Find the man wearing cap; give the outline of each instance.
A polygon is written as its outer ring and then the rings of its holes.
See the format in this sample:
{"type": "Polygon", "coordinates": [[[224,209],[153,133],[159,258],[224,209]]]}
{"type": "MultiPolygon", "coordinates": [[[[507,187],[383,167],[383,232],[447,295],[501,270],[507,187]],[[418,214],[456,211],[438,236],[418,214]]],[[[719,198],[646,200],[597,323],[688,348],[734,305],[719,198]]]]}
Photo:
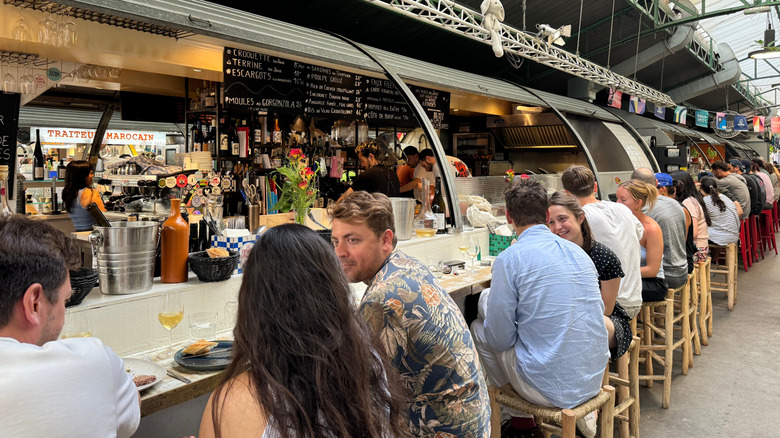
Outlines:
{"type": "MultiPolygon", "coordinates": [[[[739,219],[746,219],[750,214],[750,209],[751,205],[749,189],[745,183],[741,181],[730,171],[731,167],[724,161],[719,160],[711,163],[712,172],[718,180],[718,191],[730,199],[739,203],[743,212],[739,219]]],[[[741,170],[741,162],[736,160],[739,164],[741,170]]]]}
{"type": "MultiPolygon", "coordinates": [[[[662,262],[665,280],[670,288],[678,288],[687,282],[688,264],[685,245],[686,233],[686,223],[684,210],[680,203],[667,196],[659,196],[653,208],[643,211],[658,223],[662,231],[664,247],[662,262]]],[[[649,168],[638,168],[632,174],[631,179],[639,180],[659,188],[659,193],[661,186],[665,188],[672,185],[672,177],[665,173],[653,173],[649,168]]]]}
{"type": "Polygon", "coordinates": [[[755,215],[760,215],[763,205],[765,195],[761,188],[760,179],[749,173],[750,169],[750,165],[746,166],[742,160],[736,159],[732,159],[730,162],[737,173],[735,176],[741,176],[747,186],[750,198],[750,214],[755,215]]]}

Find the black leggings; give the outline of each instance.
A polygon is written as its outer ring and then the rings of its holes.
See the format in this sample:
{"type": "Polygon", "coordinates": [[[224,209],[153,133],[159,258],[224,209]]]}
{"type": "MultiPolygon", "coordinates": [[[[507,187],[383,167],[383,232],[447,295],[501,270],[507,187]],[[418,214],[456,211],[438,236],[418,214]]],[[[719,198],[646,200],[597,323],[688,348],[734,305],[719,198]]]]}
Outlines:
{"type": "Polygon", "coordinates": [[[642,278],[642,294],[643,302],[651,302],[664,300],[668,292],[668,286],[664,279],[656,277],[657,278],[642,278]]]}

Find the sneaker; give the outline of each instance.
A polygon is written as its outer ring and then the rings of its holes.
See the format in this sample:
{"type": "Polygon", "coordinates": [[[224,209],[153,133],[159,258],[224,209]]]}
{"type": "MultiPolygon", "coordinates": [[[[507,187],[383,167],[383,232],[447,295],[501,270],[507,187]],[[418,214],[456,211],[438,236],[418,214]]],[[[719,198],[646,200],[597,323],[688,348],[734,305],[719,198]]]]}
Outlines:
{"type": "Polygon", "coordinates": [[[582,418],[577,420],[576,424],[578,430],[583,437],[588,438],[594,438],[596,434],[597,428],[597,421],[596,412],[592,412],[582,418]]]}

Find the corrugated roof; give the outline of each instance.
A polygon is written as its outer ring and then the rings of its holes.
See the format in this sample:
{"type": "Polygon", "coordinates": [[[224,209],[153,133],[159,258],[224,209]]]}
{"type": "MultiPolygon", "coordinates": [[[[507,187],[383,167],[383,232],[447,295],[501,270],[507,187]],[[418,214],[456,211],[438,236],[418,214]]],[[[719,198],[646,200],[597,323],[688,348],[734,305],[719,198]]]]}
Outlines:
{"type": "MultiPolygon", "coordinates": [[[[102,116],[102,112],[73,110],[61,108],[46,108],[30,106],[20,107],[19,120],[19,127],[52,127],[96,129],[102,116]]],[[[167,123],[128,121],[122,120],[120,112],[115,112],[109,124],[108,129],[117,130],[127,130],[181,133],[182,129],[177,124],[167,123]]]]}

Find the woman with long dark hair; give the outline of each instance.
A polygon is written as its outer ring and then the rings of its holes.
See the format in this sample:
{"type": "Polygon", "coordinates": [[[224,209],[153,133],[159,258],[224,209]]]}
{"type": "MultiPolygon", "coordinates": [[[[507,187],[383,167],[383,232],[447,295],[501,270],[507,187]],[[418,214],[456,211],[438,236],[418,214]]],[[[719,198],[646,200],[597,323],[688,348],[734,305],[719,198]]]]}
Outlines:
{"type": "Polygon", "coordinates": [[[609,335],[609,345],[611,357],[616,359],[623,355],[628,349],[633,336],[630,327],[630,317],[623,307],[616,301],[621,279],[624,275],[619,258],[610,248],[594,240],[586,217],[576,198],[564,192],[557,191],[550,197],[550,201],[548,226],[553,233],[580,246],[590,257],[596,267],[602,299],[605,306],[604,319],[609,335]]]}
{"type": "Polygon", "coordinates": [[[704,262],[709,257],[708,228],[712,222],[702,196],[697,189],[692,177],[686,171],[675,171],[670,174],[673,180],[682,182],[681,190],[677,191],[676,196],[687,209],[692,217],[694,242],[697,248],[694,258],[694,263],[704,262]]]}
{"type": "Polygon", "coordinates": [[[351,303],[350,287],[331,245],[310,229],[296,224],[287,224],[270,229],[257,241],[244,268],[244,275],[238,298],[238,314],[234,334],[233,358],[224,375],[222,382],[212,395],[205,409],[200,428],[200,438],[221,437],[396,437],[408,435],[405,400],[400,389],[398,372],[383,358],[382,349],[351,303]]]}
{"type": "Polygon", "coordinates": [[[62,192],[63,202],[66,210],[69,214],[76,231],[80,231],[91,230],[95,222],[86,210],[87,205],[95,203],[101,211],[106,211],[105,207],[98,191],[93,188],[93,181],[94,171],[88,161],[80,160],[69,162],[66,171],[65,185],[62,192]]]}
{"type": "Polygon", "coordinates": [[[740,208],[739,204],[723,196],[719,193],[716,179],[711,177],[705,177],[700,182],[700,190],[707,210],[711,218],[711,225],[709,229],[709,241],[717,245],[725,246],[731,243],[736,243],[739,241],[740,215],[740,208]]]}

